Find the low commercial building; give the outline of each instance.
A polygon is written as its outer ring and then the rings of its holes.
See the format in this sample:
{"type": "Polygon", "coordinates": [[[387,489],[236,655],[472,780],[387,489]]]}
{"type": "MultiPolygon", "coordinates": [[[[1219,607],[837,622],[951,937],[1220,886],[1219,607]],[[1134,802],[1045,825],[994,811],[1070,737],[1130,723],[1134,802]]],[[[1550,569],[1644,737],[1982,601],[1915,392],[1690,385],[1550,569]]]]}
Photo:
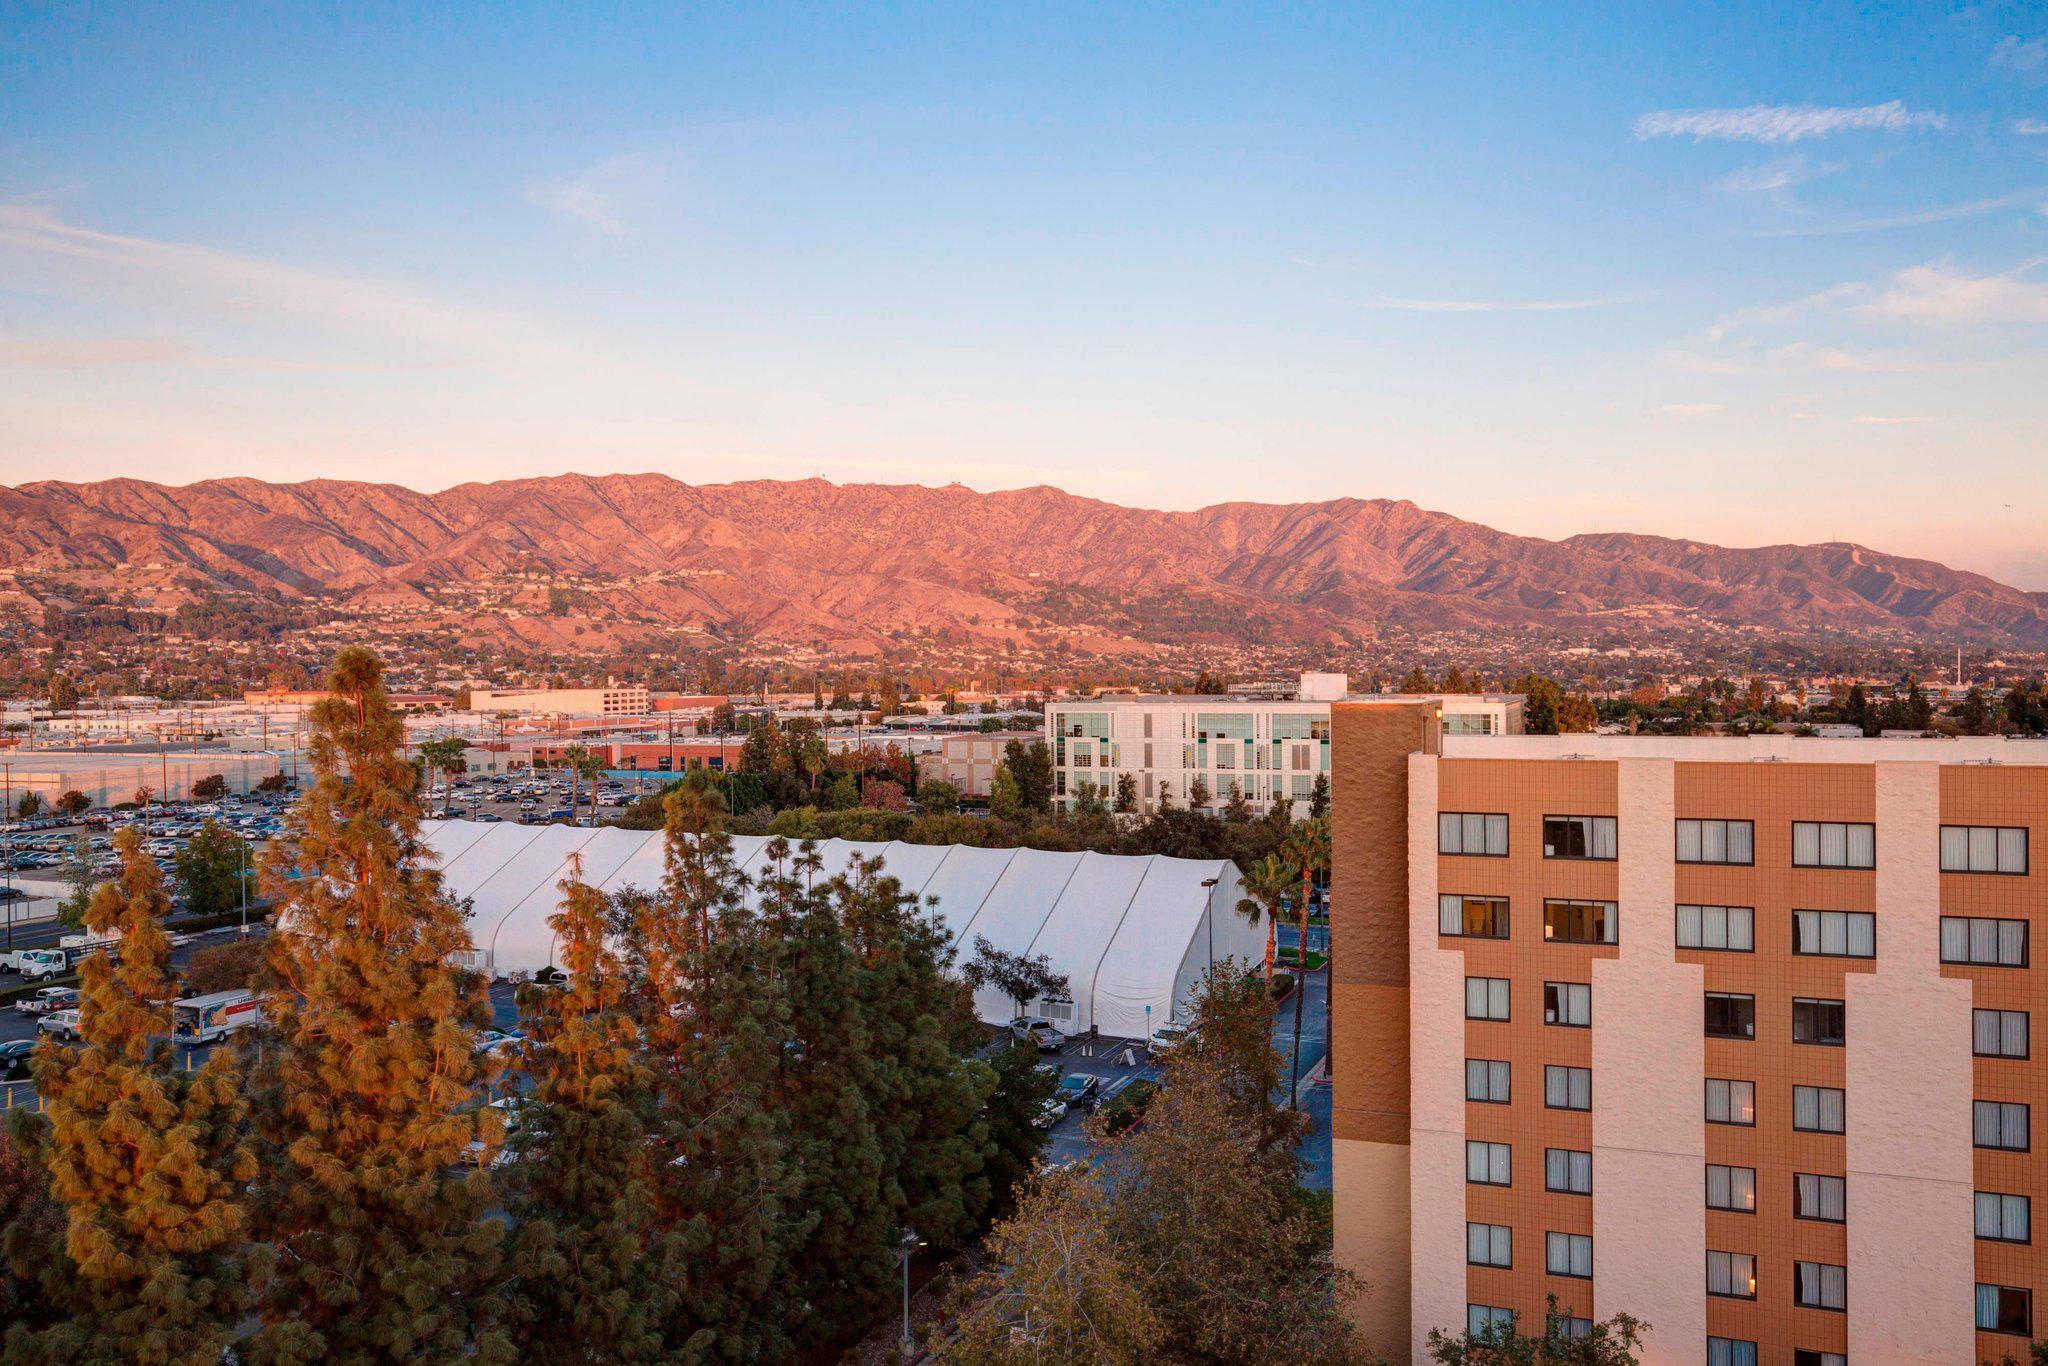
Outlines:
{"type": "Polygon", "coordinates": [[[276,754],[216,749],[195,752],[113,751],[20,751],[0,757],[6,775],[0,785],[18,802],[25,791],[35,791],[49,804],[66,791],[78,790],[99,807],[133,801],[138,790],[147,788],[160,800],[188,800],[193,784],[218,774],[232,793],[247,793],[266,778],[291,769],[291,759],[276,754]]]}
{"type": "MultiPolygon", "coordinates": [[[[1239,874],[1230,861],[833,840],[816,845],[822,880],[845,872],[856,855],[873,859],[940,922],[963,962],[973,956],[979,938],[1008,953],[1042,955],[1069,980],[1068,999],[1021,1003],[1069,1032],[1138,1039],[1164,1023],[1182,1018],[1196,985],[1214,962],[1256,960],[1263,951],[1263,933],[1234,909],[1241,894],[1239,874]]],[[[663,875],[663,834],[619,829],[427,821],[422,828],[451,894],[470,903],[475,968],[503,978],[560,966],[558,937],[550,926],[574,855],[585,881],[606,891],[658,888],[663,875]]],[[[734,836],[733,857],[743,880],[772,870],[766,836],[734,836]]],[[[986,987],[975,995],[975,1010],[986,1023],[999,1024],[1015,1016],[1019,1004],[986,987]]]]}
{"type": "MultiPolygon", "coordinates": [[[[1218,811],[1239,793],[1256,813],[1270,810],[1276,799],[1292,802],[1296,816],[1306,815],[1319,778],[1329,774],[1331,706],[1348,695],[1345,675],[1309,673],[1288,696],[1167,694],[1113,695],[1047,704],[1045,740],[1053,752],[1055,796],[1073,806],[1089,790],[1106,802],[1113,801],[1121,776],[1133,778],[1137,810],[1150,813],[1164,802],[1218,811]]],[[[1522,699],[1517,695],[1447,694],[1429,696],[1446,734],[1501,734],[1521,731],[1522,699]]],[[[1412,695],[1390,695],[1402,701],[1424,700],[1412,695]]]]}
{"type": "Polygon", "coordinates": [[[1422,1360],[1429,1331],[1478,1328],[1512,1314],[1539,1327],[1550,1304],[1576,1326],[1623,1311],[1649,1323],[1645,1362],[1828,1364],[2026,1359],[2048,1270],[2031,1228],[2032,1199],[2048,1194],[2030,1123],[2048,1100],[2048,1067],[2029,1039],[2048,990],[2048,969],[2031,961],[2031,927],[2048,913],[2048,878],[2031,861],[2048,829],[2048,741],[1447,735],[1431,700],[1393,699],[1333,707],[1333,1154],[1336,1255],[1368,1287],[1357,1308],[1372,1345],[1389,1360],[1422,1360]]]}
{"type": "Polygon", "coordinates": [[[544,688],[471,690],[470,709],[481,712],[504,712],[533,715],[592,716],[646,715],[651,709],[650,693],[643,685],[593,688],[550,689],[544,688]]]}
{"type": "Polygon", "coordinates": [[[1007,744],[1014,742],[1030,745],[1040,743],[1044,737],[1034,730],[957,734],[938,738],[938,749],[918,756],[918,782],[941,781],[952,785],[962,798],[985,801],[990,795],[996,769],[1002,764],[1007,744]]]}

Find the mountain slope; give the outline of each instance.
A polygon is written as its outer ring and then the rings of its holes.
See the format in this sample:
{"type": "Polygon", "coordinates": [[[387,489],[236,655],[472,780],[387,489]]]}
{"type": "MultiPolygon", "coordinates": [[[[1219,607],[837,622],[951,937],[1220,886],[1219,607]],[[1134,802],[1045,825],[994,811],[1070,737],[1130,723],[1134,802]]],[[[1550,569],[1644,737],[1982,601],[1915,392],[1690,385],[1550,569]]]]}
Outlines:
{"type": "Polygon", "coordinates": [[[238,477],[173,488],[134,480],[0,487],[0,569],[32,577],[177,569],[219,588],[388,604],[520,575],[576,580],[606,614],[651,624],[714,626],[772,639],[827,641],[857,634],[957,630],[996,635],[1049,624],[1097,627],[1128,638],[1168,641],[1233,630],[1306,641],[1388,620],[1417,629],[1563,627],[1624,613],[1636,620],[2048,642],[2048,602],[1981,576],[1848,544],[1734,549],[1646,535],[1602,533],[1554,541],[1515,536],[1399,501],[1347,499],[1292,505],[1228,503],[1183,513],[1127,508],[1040,487],[982,495],[965,488],[760,481],[694,487],[661,475],[564,476],[452,487],[441,493],[331,480],[281,486],[238,477]]]}

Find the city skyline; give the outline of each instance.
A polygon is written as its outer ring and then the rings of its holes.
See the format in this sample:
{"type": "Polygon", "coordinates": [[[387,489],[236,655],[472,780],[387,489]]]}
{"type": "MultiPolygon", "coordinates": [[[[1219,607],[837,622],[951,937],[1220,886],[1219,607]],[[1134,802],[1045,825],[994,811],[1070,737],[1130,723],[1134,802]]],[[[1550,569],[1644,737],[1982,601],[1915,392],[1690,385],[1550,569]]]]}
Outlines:
{"type": "Polygon", "coordinates": [[[1031,17],[778,11],[612,19],[517,14],[487,25],[399,10],[368,17],[17,13],[0,64],[9,137],[0,143],[0,480],[362,477],[424,488],[545,473],[656,470],[697,484],[757,477],[1009,487],[1045,483],[1133,507],[1400,497],[1526,536],[1626,529],[1742,545],[1847,540],[2048,589],[2040,452],[2048,426],[2048,28],[2024,6],[1864,19],[1845,7],[1757,6],[1713,15],[1604,17],[1587,10],[1384,16],[1040,12],[1031,17]]]}

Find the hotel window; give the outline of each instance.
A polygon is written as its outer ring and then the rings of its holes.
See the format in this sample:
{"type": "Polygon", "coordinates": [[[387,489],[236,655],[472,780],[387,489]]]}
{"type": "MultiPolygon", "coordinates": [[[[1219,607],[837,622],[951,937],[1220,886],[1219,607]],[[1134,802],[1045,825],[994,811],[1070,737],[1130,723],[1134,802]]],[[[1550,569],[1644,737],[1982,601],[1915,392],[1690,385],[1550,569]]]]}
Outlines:
{"type": "Polygon", "coordinates": [[[1591,1074],[1590,1069],[1557,1065],[1545,1065],[1545,1108],[1580,1111],[1590,1111],[1591,1074]]]}
{"type": "Polygon", "coordinates": [[[1546,1314],[1546,1326],[1553,1335],[1566,1339],[1586,1339],[1591,1337],[1593,1324],[1591,1319],[1563,1313],[1546,1314]]]}
{"type": "Polygon", "coordinates": [[[1501,897],[1451,895],[1440,895],[1440,933],[1445,936],[1502,939],[1509,938],[1509,910],[1507,898],[1501,897]]]}
{"type": "Polygon", "coordinates": [[[1828,1133],[1843,1133],[1845,1128],[1845,1093],[1842,1089],[1802,1085],[1795,1085],[1793,1127],[1797,1131],[1828,1133]]]}
{"type": "Polygon", "coordinates": [[[1710,1250],[1707,1253],[1707,1291],[1710,1296],[1756,1299],[1755,1257],[1751,1254],[1710,1250]]]}
{"type": "Polygon", "coordinates": [[[1507,1268],[1512,1267],[1512,1229],[1508,1226],[1468,1222],[1468,1264],[1507,1268]]]}
{"type": "Polygon", "coordinates": [[[1846,1306],[1846,1269],[1839,1265],[1799,1261],[1795,1265],[1795,1304],[1802,1307],[1843,1311],[1846,1306]]]}
{"type": "Polygon", "coordinates": [[[1874,958],[1874,914],[1865,912],[1794,910],[1793,915],[1793,952],[1798,955],[1861,958],[1874,958]]]}
{"type": "Polygon", "coordinates": [[[1706,1366],[1758,1366],[1758,1347],[1754,1341],[1731,1339],[1709,1336],[1707,1340],[1706,1366]]]}
{"type": "Polygon", "coordinates": [[[1511,1329],[1516,1319],[1515,1311],[1507,1307],[1468,1304],[1468,1333],[1475,1337],[1482,1337],[1497,1326],[1511,1329]]]}
{"type": "Polygon", "coordinates": [[[1754,950],[1753,930],[1754,912],[1752,908],[1686,904],[1676,906],[1676,945],[1685,948],[1750,952],[1754,950]]]}
{"type": "Polygon", "coordinates": [[[1706,1168],[1706,1206],[1710,1209],[1748,1213],[1755,1213],[1755,1170],[1752,1168],[1710,1164],[1706,1168]]]}
{"type": "Polygon", "coordinates": [[[1592,1153],[1584,1151],[1559,1149],[1545,1149],[1545,1189],[1554,1192],[1587,1195],[1592,1194],[1592,1153]]]}
{"type": "Polygon", "coordinates": [[[1505,1186],[1511,1185],[1511,1148],[1509,1144],[1467,1140],[1467,1179],[1470,1184],[1505,1186]]]}
{"type": "Polygon", "coordinates": [[[1545,982],[1545,1024],[1573,1027],[1590,1027],[1590,984],[1545,982]]]}
{"type": "Polygon", "coordinates": [[[2023,1103],[1978,1100],[1973,1102],[1973,1142],[1975,1147],[2016,1151],[2028,1151],[2030,1147],[2030,1107],[2023,1103]]]}
{"type": "Polygon", "coordinates": [[[1827,822],[1793,822],[1793,865],[1803,867],[1874,869],[1874,826],[1870,824],[1827,822]]]}
{"type": "Polygon", "coordinates": [[[1544,854],[1545,858],[1612,860],[1616,857],[1616,818],[1607,816],[1545,816],[1543,820],[1544,854]]]}
{"type": "Polygon", "coordinates": [[[1470,813],[1444,812],[1439,815],[1440,853],[1471,856],[1504,857],[1508,855],[1508,816],[1503,813],[1470,813]]]}
{"type": "Polygon", "coordinates": [[[1704,1024],[1706,1037],[1741,1040],[1753,1040],[1755,1036],[1755,999],[1753,995],[1717,992],[1706,992],[1704,1000],[1704,1024]]]}
{"type": "Polygon", "coordinates": [[[1505,1021],[1509,1020],[1509,978],[1466,977],[1466,1018],[1474,1020],[1505,1021]]]}
{"type": "Polygon", "coordinates": [[[2028,1289],[1978,1283],[1976,1287],[1976,1303],[1975,1326],[1980,1331],[2031,1337],[2031,1293],[2028,1289]]]}
{"type": "Polygon", "coordinates": [[[1466,1100],[1473,1102],[1499,1104],[1510,1104],[1510,1090],[1511,1068],[1507,1060],[1466,1059],[1466,1100]]]}
{"type": "Polygon", "coordinates": [[[1547,942],[1585,944],[1612,944],[1618,941],[1618,916],[1616,902],[1546,899],[1544,906],[1544,937],[1547,942]]]}
{"type": "Polygon", "coordinates": [[[1589,1279],[1593,1276],[1592,1236],[1552,1231],[1546,1233],[1546,1272],[1552,1275],[1589,1279]]]}
{"type": "Polygon", "coordinates": [[[2029,1055],[2029,1014],[2024,1011],[1977,1009],[1973,1011],[1973,1051],[1976,1056],[2026,1059],[2029,1055]]]}
{"type": "Polygon", "coordinates": [[[1839,1047],[1845,1044],[1845,1004],[1838,1000],[1795,998],[1792,1004],[1792,1034],[1794,1043],[1839,1047]]]}
{"type": "Polygon", "coordinates": [[[1705,1082],[1705,1117],[1707,1123],[1751,1127],[1755,1125],[1754,1082],[1743,1080],[1708,1078],[1705,1082]]]}
{"type": "Polygon", "coordinates": [[[2030,1198],[2023,1195],[1978,1191],[1975,1195],[1975,1236],[1982,1240],[2022,1243],[2030,1243],[2030,1198]]]}
{"type": "Polygon", "coordinates": [[[2028,924],[2025,920],[1942,916],[1940,920],[1940,955],[1942,963],[1986,966],[2026,967],[2028,960],[2028,924]]]}
{"type": "Polygon", "coordinates": [[[1795,1219],[1839,1223],[1846,1220],[1846,1182],[1842,1177],[1809,1173],[1795,1173],[1795,1219]]]}
{"type": "Polygon", "coordinates": [[[1847,1366],[1847,1358],[1845,1354],[1811,1349],[1794,1349],[1793,1366],[1847,1366]]]}
{"type": "Polygon", "coordinates": [[[1681,819],[1676,822],[1676,862],[1683,863],[1750,865],[1754,862],[1753,823],[1747,820],[1681,819]]]}
{"type": "Polygon", "coordinates": [[[1943,825],[1940,831],[1940,869],[1945,872],[1991,873],[2022,875],[2028,873],[2028,830],[2024,827],[1954,826],[1943,825]]]}

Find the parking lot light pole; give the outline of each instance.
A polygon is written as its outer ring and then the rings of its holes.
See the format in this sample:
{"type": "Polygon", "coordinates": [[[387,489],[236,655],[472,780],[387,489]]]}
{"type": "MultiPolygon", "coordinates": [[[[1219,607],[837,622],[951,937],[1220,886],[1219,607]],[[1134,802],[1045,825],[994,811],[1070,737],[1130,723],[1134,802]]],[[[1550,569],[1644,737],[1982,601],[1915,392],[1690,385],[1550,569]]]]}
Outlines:
{"type": "Polygon", "coordinates": [[[1215,964],[1214,951],[1213,916],[1213,889],[1218,885],[1220,878],[1212,877],[1203,881],[1201,885],[1204,890],[1204,917],[1207,930],[1208,956],[1208,970],[1212,978],[1215,964]]]}
{"type": "Polygon", "coordinates": [[[899,1242],[899,1254],[903,1277],[903,1326],[901,1348],[904,1361],[908,1362],[914,1353],[915,1345],[911,1327],[910,1296],[910,1263],[915,1251],[926,1244],[914,1231],[906,1229],[899,1242]]]}

